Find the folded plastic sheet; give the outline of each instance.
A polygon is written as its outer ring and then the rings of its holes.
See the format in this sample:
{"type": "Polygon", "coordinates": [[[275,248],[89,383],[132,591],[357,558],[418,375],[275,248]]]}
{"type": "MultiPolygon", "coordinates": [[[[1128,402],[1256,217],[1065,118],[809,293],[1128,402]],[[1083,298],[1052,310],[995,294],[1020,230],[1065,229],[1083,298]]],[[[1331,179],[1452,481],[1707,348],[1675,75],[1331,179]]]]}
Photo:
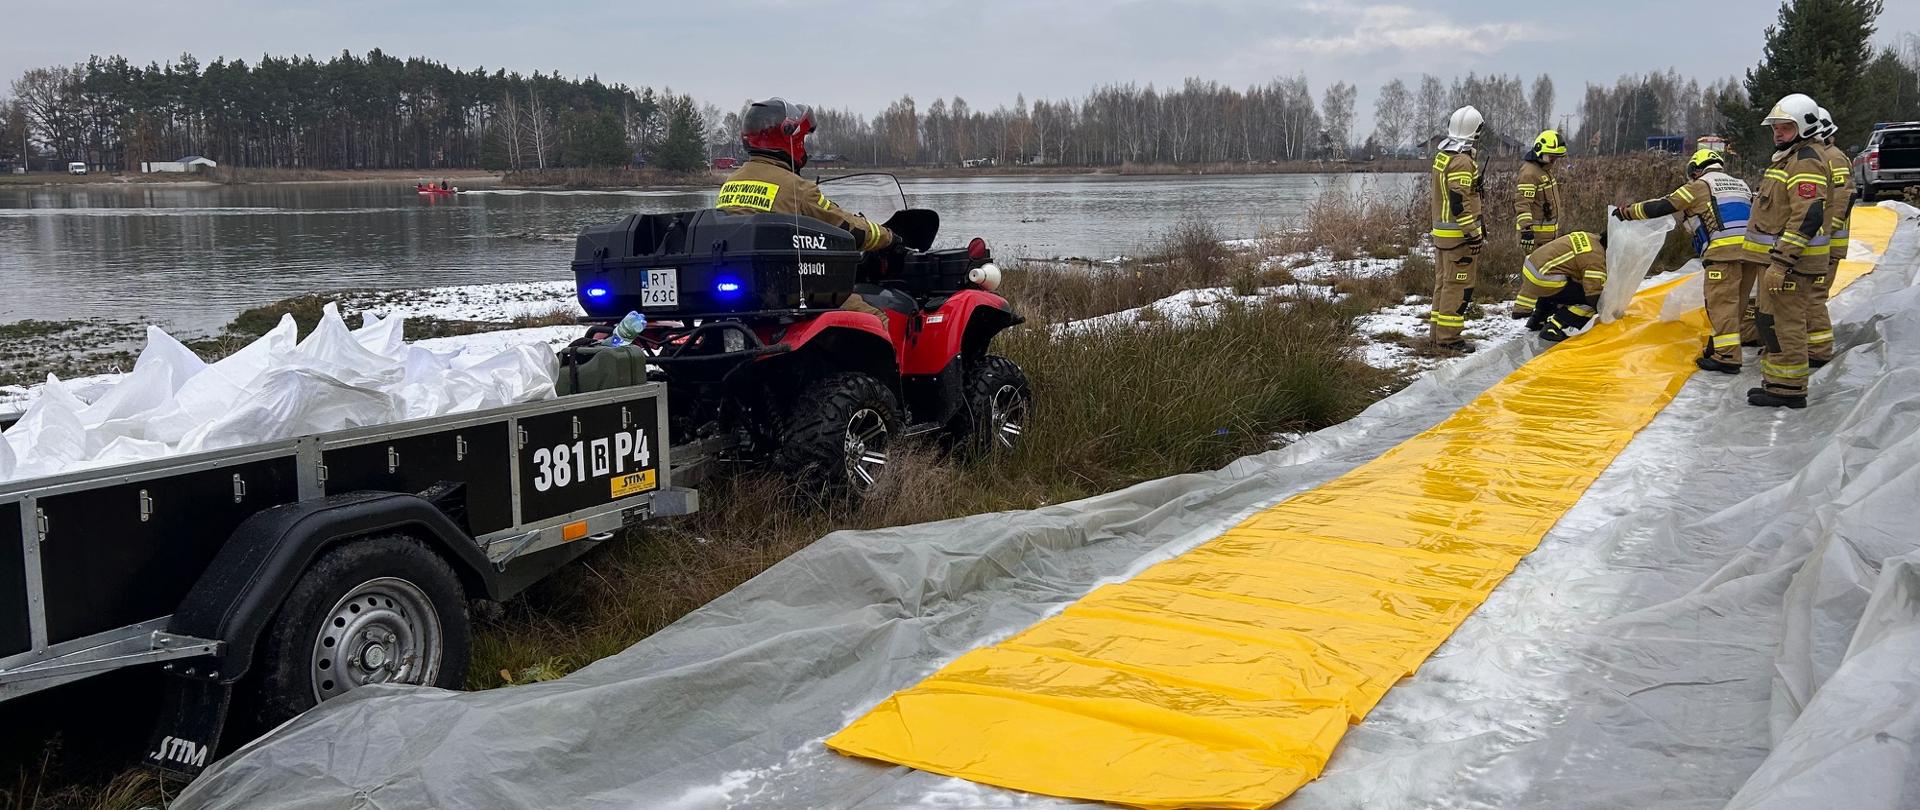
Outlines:
{"type": "Polygon", "coordinates": [[[156,326],[147,328],[147,343],[130,372],[105,385],[89,403],[58,378],[50,377],[19,421],[0,437],[0,481],[46,476],[78,470],[271,441],[353,427],[370,426],[552,397],[556,363],[545,345],[517,346],[489,354],[437,353],[405,344],[402,318],[366,319],[361,329],[351,331],[330,303],[313,332],[302,340],[290,315],[265,335],[222,360],[210,364],[156,326]]]}
{"type": "MultiPolygon", "coordinates": [[[[848,709],[869,706],[967,651],[1030,626],[1104,583],[1122,579],[1217,535],[1256,510],[1343,473],[1429,426],[1526,360],[1536,348],[1516,342],[1446,366],[1349,423],[1211,474],[1182,476],[1048,509],[830,536],[643,643],[560,681],[473,694],[394,688],[363,690],[322,707],[217,765],[174,804],[178,807],[849,807],[1063,807],[1077,804],[829,754],[819,742],[849,722],[848,709]]],[[[1285,807],[1722,807],[1750,776],[1801,774],[1827,787],[1813,806],[1911,807],[1876,786],[1899,772],[1855,780],[1817,745],[1767,768],[1772,679],[1796,658],[1784,639],[1784,591],[1815,550],[1893,535],[1920,520],[1910,482],[1867,468],[1913,469],[1920,379],[1920,330],[1913,329],[1913,241],[1834,303],[1842,357],[1815,375],[1814,407],[1790,414],[1745,406],[1748,377],[1697,376],[1428,663],[1348,732],[1324,774],[1285,802],[1285,807]]],[[[1847,732],[1870,741],[1920,702],[1892,700],[1857,718],[1847,732]]],[[[1810,602],[1822,632],[1850,637],[1859,605],[1810,602]]],[[[1870,685],[1898,671],[1861,667],[1859,658],[1814,692],[1814,708],[1845,682],[1870,685]]],[[[1872,588],[1875,560],[1862,559],[1862,593],[1872,588]]]]}

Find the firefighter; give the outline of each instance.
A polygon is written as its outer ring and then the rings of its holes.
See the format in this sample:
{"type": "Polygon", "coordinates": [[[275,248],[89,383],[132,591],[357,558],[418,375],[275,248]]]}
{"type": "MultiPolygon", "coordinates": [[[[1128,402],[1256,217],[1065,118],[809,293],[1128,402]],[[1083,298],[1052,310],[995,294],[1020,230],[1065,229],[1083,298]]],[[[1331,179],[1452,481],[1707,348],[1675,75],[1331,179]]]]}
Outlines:
{"type": "Polygon", "coordinates": [[[1532,145],[1518,173],[1516,203],[1516,224],[1523,255],[1530,255],[1538,245],[1549,243],[1558,238],[1557,218],[1560,211],[1559,191],[1552,170],[1554,163],[1567,151],[1559,132],[1550,129],[1541,132],[1532,145]]]}
{"type": "Polygon", "coordinates": [[[1745,305],[1764,269],[1745,248],[1746,228],[1751,214],[1752,192],[1745,182],[1726,174],[1724,157],[1711,149],[1699,149],[1686,165],[1689,182],[1665,196],[1614,209],[1616,219],[1639,220],[1677,214],[1686,218],[1694,234],[1694,246],[1704,265],[1705,302],[1711,332],[1696,363],[1700,369],[1730,374],[1739,374],[1742,365],[1741,334],[1751,316],[1745,305]]]}
{"type": "Polygon", "coordinates": [[[1837,128],[1825,107],[1817,109],[1821,129],[1815,134],[1814,144],[1827,168],[1830,183],[1826,199],[1826,233],[1811,242],[1807,252],[1811,256],[1825,258],[1825,269],[1813,286],[1814,301],[1809,306],[1807,337],[1809,367],[1818,368],[1831,361],[1834,353],[1834,338],[1828,301],[1832,280],[1840,262],[1847,254],[1851,206],[1850,157],[1833,143],[1837,128]]]}
{"type": "Polygon", "coordinates": [[[1449,118],[1448,133],[1432,163],[1432,240],[1436,250],[1436,284],[1430,316],[1430,342],[1437,351],[1470,352],[1474,348],[1461,336],[1477,279],[1477,262],[1484,243],[1484,226],[1480,219],[1483,203],[1484,185],[1481,170],[1472,156],[1483,125],[1481,113],[1470,105],[1457,109],[1449,118]]]}
{"type": "MultiPolygon", "coordinates": [[[[741,141],[751,157],[728,176],[721,187],[715,207],[732,213],[791,213],[825,222],[850,232],[865,253],[891,247],[898,239],[886,228],[840,208],[822,193],[817,184],[796,174],[808,161],[806,138],[815,128],[810,108],[777,97],[752,104],[743,120],[741,141]]],[[[858,294],[850,294],[841,308],[868,313],[885,320],[885,313],[863,301],[858,294]]]]}
{"type": "Polygon", "coordinates": [[[1748,391],[1748,403],[1755,406],[1805,408],[1811,369],[1808,362],[1808,312],[1815,302],[1814,283],[1826,273],[1824,257],[1808,255],[1807,250],[1827,225],[1826,200],[1831,182],[1827,165],[1811,141],[1819,128],[1818,106],[1807,95],[1794,93],[1780,99],[1761,122],[1771,128],[1776,150],[1754,199],[1754,207],[1743,248],[1768,265],[1760,284],[1756,325],[1763,341],[1762,386],[1748,391]]]}
{"type": "Polygon", "coordinates": [[[1569,332],[1586,326],[1593,318],[1607,279],[1605,251],[1607,235],[1576,231],[1554,240],[1532,252],[1523,264],[1523,279],[1512,313],[1513,318],[1528,318],[1527,328],[1538,332],[1547,342],[1556,343],[1566,339],[1569,332]]]}

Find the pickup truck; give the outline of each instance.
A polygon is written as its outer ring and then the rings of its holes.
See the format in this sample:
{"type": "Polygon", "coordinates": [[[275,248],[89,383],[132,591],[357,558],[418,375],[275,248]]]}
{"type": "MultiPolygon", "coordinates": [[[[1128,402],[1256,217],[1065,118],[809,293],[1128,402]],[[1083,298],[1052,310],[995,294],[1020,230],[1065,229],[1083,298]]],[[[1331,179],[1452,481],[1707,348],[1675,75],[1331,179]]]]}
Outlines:
{"type": "Polygon", "coordinates": [[[165,683],[147,764],[190,778],[221,753],[230,714],[246,736],[273,726],[318,703],[370,683],[407,683],[459,688],[468,658],[470,599],[506,599],[637,521],[689,513],[697,507],[697,493],[676,486],[667,430],[667,395],[662,384],[644,383],[499,408],[329,433],[0,484],[0,702],[129,666],[146,668],[165,683]]]}
{"type": "Polygon", "coordinates": [[[1866,147],[1853,161],[1852,173],[1861,201],[1871,203],[1885,196],[1897,195],[1901,189],[1920,185],[1920,122],[1879,123],[1868,141],[1866,147]]]}

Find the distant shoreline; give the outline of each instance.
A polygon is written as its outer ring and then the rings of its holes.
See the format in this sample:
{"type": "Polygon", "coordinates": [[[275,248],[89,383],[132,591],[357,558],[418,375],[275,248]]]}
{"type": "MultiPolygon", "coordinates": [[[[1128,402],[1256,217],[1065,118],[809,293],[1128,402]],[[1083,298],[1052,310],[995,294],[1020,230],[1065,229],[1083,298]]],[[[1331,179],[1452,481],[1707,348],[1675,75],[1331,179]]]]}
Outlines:
{"type": "MultiPolygon", "coordinates": [[[[221,169],[196,174],[136,173],[71,175],[51,172],[0,175],[0,187],[91,187],[334,184],[397,184],[409,186],[422,179],[467,188],[482,186],[491,188],[599,190],[701,187],[719,182],[726,172],[714,170],[685,174],[648,169],[603,169],[579,168],[522,170],[502,173],[476,169],[440,170],[387,169],[383,170],[221,169]]],[[[1388,159],[1362,162],[1298,161],[1275,163],[1175,164],[1123,164],[1115,166],[1038,166],[1024,165],[969,168],[938,166],[867,167],[836,164],[808,167],[807,175],[830,176],[866,173],[887,173],[903,179],[975,179],[1034,177],[1178,177],[1294,174],[1402,173],[1423,171],[1426,165],[1419,160],[1388,159]]]]}

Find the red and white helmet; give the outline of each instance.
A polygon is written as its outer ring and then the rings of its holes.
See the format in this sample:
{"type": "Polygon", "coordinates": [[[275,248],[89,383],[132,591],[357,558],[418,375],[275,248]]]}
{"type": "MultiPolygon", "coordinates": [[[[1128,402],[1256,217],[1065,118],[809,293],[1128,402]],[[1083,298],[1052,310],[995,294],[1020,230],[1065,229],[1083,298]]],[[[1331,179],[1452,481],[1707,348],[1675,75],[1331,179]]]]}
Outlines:
{"type": "Polygon", "coordinates": [[[743,119],[741,136],[743,145],[749,153],[777,158],[789,163],[796,172],[807,164],[806,138],[814,129],[814,121],[810,107],[775,97],[751,105],[743,119]]]}

